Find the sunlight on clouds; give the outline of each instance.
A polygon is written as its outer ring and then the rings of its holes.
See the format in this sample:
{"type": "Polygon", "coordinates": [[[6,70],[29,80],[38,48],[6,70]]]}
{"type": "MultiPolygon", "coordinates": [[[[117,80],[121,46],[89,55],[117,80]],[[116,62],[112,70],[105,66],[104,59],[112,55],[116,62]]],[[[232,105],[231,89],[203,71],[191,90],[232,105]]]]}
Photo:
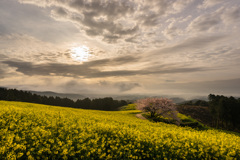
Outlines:
{"type": "Polygon", "coordinates": [[[71,49],[71,57],[76,61],[85,62],[83,61],[88,61],[88,60],[90,56],[90,52],[88,47],[83,45],[84,46],[75,47],[71,49]]]}

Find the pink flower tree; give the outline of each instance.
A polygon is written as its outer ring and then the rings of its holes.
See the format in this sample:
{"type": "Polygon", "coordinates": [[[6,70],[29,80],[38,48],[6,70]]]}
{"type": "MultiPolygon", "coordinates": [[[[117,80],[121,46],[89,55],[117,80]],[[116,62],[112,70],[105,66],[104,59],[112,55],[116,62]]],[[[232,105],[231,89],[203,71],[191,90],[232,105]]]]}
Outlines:
{"type": "Polygon", "coordinates": [[[137,107],[137,109],[141,110],[145,112],[150,112],[151,117],[160,116],[164,116],[162,117],[173,119],[178,124],[180,124],[180,119],[178,118],[176,109],[175,105],[172,101],[172,100],[165,98],[148,98],[144,99],[141,99],[136,101],[137,107]]]}

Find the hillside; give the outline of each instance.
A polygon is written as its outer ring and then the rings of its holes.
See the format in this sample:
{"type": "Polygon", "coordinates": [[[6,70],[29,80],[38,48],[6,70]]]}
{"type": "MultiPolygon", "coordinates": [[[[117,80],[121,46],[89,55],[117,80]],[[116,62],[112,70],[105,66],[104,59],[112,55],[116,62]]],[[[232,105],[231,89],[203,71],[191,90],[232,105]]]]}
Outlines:
{"type": "Polygon", "coordinates": [[[208,108],[208,107],[199,106],[183,105],[178,105],[177,108],[178,112],[184,114],[188,116],[190,116],[200,122],[208,126],[212,126],[212,119],[213,119],[211,114],[208,108]]]}
{"type": "Polygon", "coordinates": [[[63,93],[59,93],[48,91],[43,92],[37,91],[28,91],[34,94],[37,94],[38,95],[50,97],[50,96],[55,97],[66,98],[66,97],[71,99],[75,101],[78,99],[83,99],[88,97],[86,96],[85,96],[78,94],[63,93]]]}
{"type": "Polygon", "coordinates": [[[104,111],[88,110],[59,107],[29,103],[17,102],[0,101],[0,157],[3,159],[43,159],[47,157],[50,159],[140,159],[161,159],[165,158],[178,159],[240,159],[240,137],[236,134],[223,132],[215,130],[199,131],[186,127],[179,127],[174,125],[162,123],[154,123],[147,120],[138,119],[135,115],[140,112],[136,110],[124,111],[104,111]]]}

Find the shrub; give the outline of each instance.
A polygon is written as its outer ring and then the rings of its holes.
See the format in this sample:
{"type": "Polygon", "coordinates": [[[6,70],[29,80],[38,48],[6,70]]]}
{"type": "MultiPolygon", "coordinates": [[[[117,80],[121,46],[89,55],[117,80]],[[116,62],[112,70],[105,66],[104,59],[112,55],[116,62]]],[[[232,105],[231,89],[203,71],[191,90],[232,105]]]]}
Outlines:
{"type": "Polygon", "coordinates": [[[123,111],[132,110],[136,110],[136,104],[128,104],[128,105],[122,107],[119,109],[123,111]]]}

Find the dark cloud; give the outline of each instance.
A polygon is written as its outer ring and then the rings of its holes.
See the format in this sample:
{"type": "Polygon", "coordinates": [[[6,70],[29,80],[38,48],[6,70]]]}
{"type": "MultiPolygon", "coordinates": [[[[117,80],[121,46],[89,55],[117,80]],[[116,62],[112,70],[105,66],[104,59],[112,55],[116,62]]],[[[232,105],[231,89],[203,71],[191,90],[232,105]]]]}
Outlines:
{"type": "Polygon", "coordinates": [[[126,91],[132,90],[134,88],[142,86],[138,83],[133,83],[119,82],[121,83],[116,83],[115,86],[119,88],[119,90],[123,92],[126,91]]]}
{"type": "Polygon", "coordinates": [[[93,61],[85,62],[83,65],[90,67],[105,66],[111,66],[122,65],[130,63],[137,62],[141,59],[141,57],[135,56],[136,57],[132,56],[128,55],[130,56],[123,56],[115,58],[109,59],[102,59],[93,61]]]}
{"type": "Polygon", "coordinates": [[[165,65],[165,67],[161,66],[152,66],[152,67],[139,70],[124,70],[102,71],[100,67],[107,66],[118,66],[135,63],[138,58],[129,56],[127,57],[120,57],[112,59],[106,59],[87,62],[78,65],[74,64],[51,63],[35,64],[30,62],[18,61],[8,60],[10,61],[3,61],[2,63],[6,64],[10,67],[14,67],[17,71],[30,76],[37,75],[52,76],[50,75],[56,76],[79,77],[91,78],[112,77],[130,76],[139,75],[162,74],[182,73],[189,72],[195,72],[207,70],[205,68],[197,67],[186,67],[178,65],[165,65]]]}
{"type": "Polygon", "coordinates": [[[7,77],[9,73],[9,68],[6,64],[2,64],[1,61],[6,60],[8,57],[4,55],[1,55],[0,53],[0,79],[7,77]]]}
{"type": "Polygon", "coordinates": [[[105,81],[99,81],[99,86],[107,88],[111,87],[109,88],[116,88],[121,92],[123,92],[131,90],[137,87],[138,87],[142,86],[138,83],[128,82],[116,82],[116,83],[105,81]]]}
{"type": "Polygon", "coordinates": [[[120,36],[108,34],[107,34],[105,35],[104,36],[103,41],[110,43],[116,43],[117,41],[120,37],[120,36]]]}
{"type": "Polygon", "coordinates": [[[61,16],[65,16],[63,17],[67,16],[67,14],[66,10],[60,7],[59,7],[55,9],[54,8],[53,12],[58,15],[61,16]]]}
{"type": "Polygon", "coordinates": [[[86,84],[78,80],[70,80],[66,82],[64,82],[59,84],[59,88],[63,89],[64,91],[70,93],[68,92],[81,93],[85,93],[85,94],[89,92],[89,88],[91,88],[86,84]]]}
{"type": "Polygon", "coordinates": [[[31,76],[36,75],[42,75],[47,76],[51,75],[64,76],[68,76],[72,77],[79,76],[83,76],[87,74],[95,73],[97,71],[84,66],[78,65],[71,65],[55,63],[38,64],[30,63],[32,62],[14,61],[4,61],[3,63],[7,64],[11,67],[13,67],[17,68],[16,71],[23,73],[23,74],[31,76]]]}
{"type": "Polygon", "coordinates": [[[167,82],[172,83],[177,81],[174,80],[165,80],[165,82],[167,82]]]}
{"type": "Polygon", "coordinates": [[[65,85],[66,88],[70,88],[79,87],[79,82],[75,80],[72,80],[68,81],[65,85]]]}
{"type": "MultiPolygon", "coordinates": [[[[176,14],[181,12],[180,16],[185,16],[182,14],[193,14],[189,11],[195,11],[196,4],[203,3],[207,3],[204,1],[198,2],[194,2],[194,0],[149,0],[145,1],[123,0],[113,0],[109,1],[101,0],[97,1],[89,0],[51,0],[53,1],[45,0],[40,1],[38,0],[18,0],[19,2],[24,3],[32,4],[44,7],[48,7],[53,11],[52,17],[57,20],[70,21],[77,25],[78,29],[85,32],[87,36],[99,36],[99,39],[109,43],[114,43],[119,42],[120,39],[132,43],[136,41],[132,38],[137,34],[140,33],[144,34],[146,30],[152,30],[156,35],[161,25],[166,25],[167,19],[173,18],[174,20],[176,14]],[[190,3],[192,8],[186,8],[190,6],[190,3]]],[[[216,10],[203,12],[202,11],[200,17],[198,13],[192,15],[193,18],[197,16],[193,22],[188,27],[188,32],[202,32],[216,29],[218,27],[221,29],[220,25],[223,20],[221,16],[226,9],[221,10],[216,10]]],[[[239,7],[235,7],[224,13],[224,20],[229,21],[238,20],[240,15],[239,7]]],[[[165,34],[169,35],[170,38],[178,34],[178,30],[175,28],[169,28],[165,34]]],[[[210,1],[212,3],[216,3],[216,0],[212,1],[210,1]]],[[[147,36],[149,39],[154,37],[147,36]]],[[[24,27],[24,24],[19,25],[24,27]]],[[[58,27],[54,28],[58,30],[58,27]]],[[[55,34],[58,31],[54,31],[55,34]]],[[[49,34],[53,33],[49,31],[49,34]]],[[[4,28],[11,27],[8,26],[4,28]]]]}
{"type": "Polygon", "coordinates": [[[145,26],[152,27],[158,25],[159,21],[161,17],[162,16],[166,14],[172,6],[172,3],[174,3],[167,0],[149,0],[145,2],[144,6],[140,12],[142,12],[139,17],[140,22],[145,26]]]}
{"type": "Polygon", "coordinates": [[[139,29],[137,25],[129,28],[126,28],[120,24],[115,21],[119,19],[133,12],[134,12],[134,4],[129,1],[105,1],[107,2],[99,1],[89,1],[76,0],[72,1],[65,1],[59,2],[55,4],[56,7],[60,3],[66,8],[58,8],[53,9],[54,14],[53,15],[56,19],[63,18],[75,22],[81,26],[81,29],[85,30],[86,34],[90,36],[102,36],[104,41],[111,43],[117,42],[115,41],[125,35],[130,35],[136,33],[139,29]]]}
{"type": "Polygon", "coordinates": [[[102,86],[108,86],[109,84],[109,82],[105,81],[99,81],[99,85],[102,86]]]}
{"type": "Polygon", "coordinates": [[[86,29],[85,31],[88,36],[97,36],[102,34],[104,32],[102,32],[98,30],[90,29],[86,29]]]}
{"type": "Polygon", "coordinates": [[[35,0],[31,1],[25,0],[18,0],[22,3],[26,3],[33,4],[45,7],[51,7],[52,11],[52,17],[58,20],[72,21],[73,23],[77,24],[80,29],[86,32],[87,36],[100,36],[105,41],[109,43],[114,43],[118,41],[118,39],[126,39],[133,36],[137,33],[145,30],[145,27],[151,27],[158,26],[161,22],[161,17],[169,13],[174,13],[170,10],[174,10],[173,5],[182,8],[190,2],[188,0],[187,3],[181,1],[180,3],[176,1],[160,0],[137,1],[127,0],[96,1],[84,0],[73,0],[69,1],[65,0],[57,1],[59,0],[54,0],[50,2],[46,0],[40,1],[35,0]]]}
{"type": "Polygon", "coordinates": [[[156,67],[153,71],[152,67],[153,68],[152,66],[151,69],[145,68],[147,69],[137,70],[126,70],[108,71],[99,71],[92,74],[86,74],[85,76],[88,78],[92,78],[109,77],[122,77],[127,76],[144,75],[162,74],[185,73],[188,72],[195,72],[204,71],[207,69],[203,68],[197,68],[199,67],[189,68],[184,67],[180,68],[164,69],[160,69],[157,65],[156,67]]]}
{"type": "Polygon", "coordinates": [[[109,1],[94,1],[78,0],[74,0],[72,1],[63,1],[63,4],[68,6],[76,10],[77,11],[85,10],[90,11],[94,11],[98,14],[103,15],[107,15],[110,17],[120,17],[125,15],[134,11],[134,5],[129,1],[119,1],[115,0],[109,1]]]}
{"type": "Polygon", "coordinates": [[[145,26],[150,27],[156,26],[159,22],[158,23],[159,19],[159,15],[156,13],[152,13],[145,15],[141,16],[140,21],[141,22],[142,20],[142,24],[145,26]]]}
{"type": "Polygon", "coordinates": [[[1,54],[0,55],[0,60],[4,60],[10,58],[8,56],[1,54]]]}
{"type": "Polygon", "coordinates": [[[125,39],[126,42],[137,43],[139,43],[137,41],[138,35],[135,35],[129,38],[125,39]]]}

